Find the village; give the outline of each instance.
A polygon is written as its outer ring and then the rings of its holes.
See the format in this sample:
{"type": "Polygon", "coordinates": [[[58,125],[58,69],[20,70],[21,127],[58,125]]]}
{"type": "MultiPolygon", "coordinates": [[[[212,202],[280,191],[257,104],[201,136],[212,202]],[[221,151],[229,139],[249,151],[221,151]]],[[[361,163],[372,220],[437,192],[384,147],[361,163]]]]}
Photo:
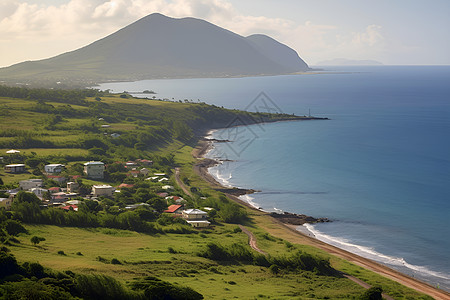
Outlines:
{"type": "MultiPolygon", "coordinates": [[[[195,228],[202,228],[209,227],[211,223],[208,219],[209,213],[215,209],[210,207],[194,208],[183,196],[182,191],[178,191],[173,184],[169,174],[153,169],[153,161],[146,159],[138,159],[134,161],[118,162],[108,165],[100,161],[90,161],[83,164],[82,175],[70,175],[65,165],[57,163],[45,164],[41,176],[29,176],[38,178],[31,178],[19,181],[17,187],[0,191],[5,195],[10,195],[6,198],[0,198],[0,207],[10,210],[16,195],[22,191],[32,193],[41,200],[40,209],[57,208],[65,211],[78,212],[80,204],[86,201],[93,201],[99,203],[106,203],[117,212],[132,211],[142,207],[153,209],[155,214],[161,213],[170,217],[184,220],[188,224],[195,228]],[[121,172],[113,172],[116,176],[120,174],[119,178],[123,178],[123,182],[116,186],[104,182],[107,168],[113,168],[121,172]],[[138,191],[142,193],[143,188],[147,190],[147,195],[140,201],[127,197],[138,191]],[[152,201],[147,198],[157,197],[158,205],[151,205],[152,201]],[[83,184],[84,179],[98,184],[87,185],[83,184]],[[126,200],[117,202],[121,198],[126,200]]],[[[29,173],[25,163],[4,165],[5,174],[25,174],[29,173]]],[[[8,150],[12,153],[19,150],[8,150]]]]}

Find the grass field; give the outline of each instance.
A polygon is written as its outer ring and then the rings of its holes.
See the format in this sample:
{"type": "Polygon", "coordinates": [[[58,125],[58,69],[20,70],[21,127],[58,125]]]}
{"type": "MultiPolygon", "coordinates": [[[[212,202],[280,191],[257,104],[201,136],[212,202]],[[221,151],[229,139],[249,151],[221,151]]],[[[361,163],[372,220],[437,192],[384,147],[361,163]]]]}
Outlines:
{"type": "MultiPolygon", "coordinates": [[[[247,237],[243,232],[233,233],[235,225],[226,225],[216,228],[212,233],[200,234],[170,234],[151,236],[128,231],[105,229],[86,229],[31,225],[26,227],[31,234],[19,237],[21,243],[11,248],[18,261],[37,261],[47,267],[57,270],[68,270],[81,273],[100,273],[112,276],[124,282],[146,275],[156,276],[173,283],[189,286],[204,295],[206,299],[229,299],[233,298],[246,299],[262,298],[285,299],[345,298],[350,299],[361,294],[363,289],[347,279],[327,276],[319,276],[307,271],[278,275],[272,275],[267,268],[244,264],[232,265],[222,265],[196,255],[208,242],[218,242],[225,246],[234,243],[247,244],[247,237]],[[34,235],[45,237],[46,241],[36,246],[31,245],[30,237],[34,235]],[[118,259],[122,264],[106,263],[114,258],[118,259]],[[106,262],[99,261],[99,257],[104,258],[106,262]],[[58,251],[64,251],[65,255],[58,254],[58,251]]],[[[260,244],[266,252],[275,253],[288,249],[282,241],[275,239],[260,244]]]]}

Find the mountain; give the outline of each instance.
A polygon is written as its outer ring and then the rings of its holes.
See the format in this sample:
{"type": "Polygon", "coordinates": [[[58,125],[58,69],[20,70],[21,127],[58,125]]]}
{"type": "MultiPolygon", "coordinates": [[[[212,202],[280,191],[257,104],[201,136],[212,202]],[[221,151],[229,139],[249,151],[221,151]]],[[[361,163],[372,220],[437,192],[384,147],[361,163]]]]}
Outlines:
{"type": "Polygon", "coordinates": [[[307,65],[294,50],[265,35],[255,35],[244,37],[200,19],[190,18],[175,19],[156,13],[147,16],[131,24],[108,36],[82,48],[47,59],[20,63],[0,70],[0,80],[15,81],[30,81],[76,83],[99,82],[113,80],[132,80],[162,78],[215,77],[284,74],[310,70],[307,65]]]}
{"type": "Polygon", "coordinates": [[[289,47],[266,35],[259,34],[255,34],[247,37],[246,39],[252,43],[254,47],[271,60],[275,61],[282,66],[286,68],[301,71],[305,71],[309,69],[308,65],[300,58],[296,51],[289,47]]]}
{"type": "Polygon", "coordinates": [[[335,59],[322,61],[317,63],[317,65],[326,66],[367,66],[384,65],[381,62],[373,60],[356,60],[341,58],[337,58],[335,59]]]}

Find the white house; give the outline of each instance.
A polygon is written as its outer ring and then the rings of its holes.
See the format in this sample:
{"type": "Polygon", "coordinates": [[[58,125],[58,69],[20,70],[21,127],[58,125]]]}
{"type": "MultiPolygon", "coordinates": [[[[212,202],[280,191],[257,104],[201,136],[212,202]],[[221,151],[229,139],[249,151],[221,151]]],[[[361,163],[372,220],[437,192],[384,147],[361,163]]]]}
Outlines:
{"type": "Polygon", "coordinates": [[[67,192],[70,193],[74,193],[78,192],[79,188],[79,184],[76,182],[67,182],[67,192]]]}
{"type": "Polygon", "coordinates": [[[207,227],[211,224],[210,223],[207,219],[208,215],[207,212],[197,209],[187,209],[189,210],[185,210],[182,212],[182,216],[186,221],[188,223],[194,227],[207,227]]]}
{"type": "Polygon", "coordinates": [[[44,169],[47,174],[54,174],[61,173],[63,170],[65,166],[61,164],[49,164],[44,166],[44,169]]]}
{"type": "Polygon", "coordinates": [[[41,188],[39,187],[34,188],[30,189],[30,192],[34,193],[38,198],[42,199],[43,195],[49,190],[41,188]]]}
{"type": "Polygon", "coordinates": [[[29,179],[27,180],[23,180],[19,182],[19,187],[26,191],[31,189],[34,188],[39,188],[43,186],[43,180],[41,179],[29,179]]]}
{"type": "Polygon", "coordinates": [[[11,197],[9,198],[0,198],[0,207],[3,207],[8,210],[11,206],[12,202],[12,198],[11,197]]]}
{"type": "Polygon", "coordinates": [[[92,194],[97,197],[100,196],[104,196],[109,197],[113,196],[115,189],[115,188],[109,185],[93,185],[92,190],[92,194]]]}
{"type": "Polygon", "coordinates": [[[84,164],[84,172],[87,176],[88,177],[94,179],[103,179],[104,177],[105,166],[103,162],[99,162],[92,161],[84,164]]]}
{"type": "Polygon", "coordinates": [[[10,164],[5,166],[5,170],[6,172],[15,173],[21,173],[25,172],[25,164],[10,164]]]}

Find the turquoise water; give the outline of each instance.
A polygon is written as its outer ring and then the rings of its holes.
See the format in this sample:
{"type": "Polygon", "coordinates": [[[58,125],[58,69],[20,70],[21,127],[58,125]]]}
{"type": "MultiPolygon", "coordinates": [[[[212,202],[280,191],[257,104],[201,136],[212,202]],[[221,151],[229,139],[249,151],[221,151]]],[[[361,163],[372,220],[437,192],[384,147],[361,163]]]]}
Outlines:
{"type": "Polygon", "coordinates": [[[305,114],[330,117],[328,121],[284,122],[222,129],[213,133],[214,137],[232,140],[232,143],[217,143],[208,156],[234,160],[210,169],[211,173],[225,184],[261,190],[244,199],[267,211],[288,211],[330,218],[334,222],[307,226],[319,239],[381,262],[440,287],[450,290],[450,119],[450,67],[383,67],[336,68],[320,74],[310,75],[220,79],[155,80],[130,83],[103,84],[100,88],[118,91],[139,91],[150,89],[158,93],[158,97],[176,100],[192,99],[232,108],[305,114]]]}

